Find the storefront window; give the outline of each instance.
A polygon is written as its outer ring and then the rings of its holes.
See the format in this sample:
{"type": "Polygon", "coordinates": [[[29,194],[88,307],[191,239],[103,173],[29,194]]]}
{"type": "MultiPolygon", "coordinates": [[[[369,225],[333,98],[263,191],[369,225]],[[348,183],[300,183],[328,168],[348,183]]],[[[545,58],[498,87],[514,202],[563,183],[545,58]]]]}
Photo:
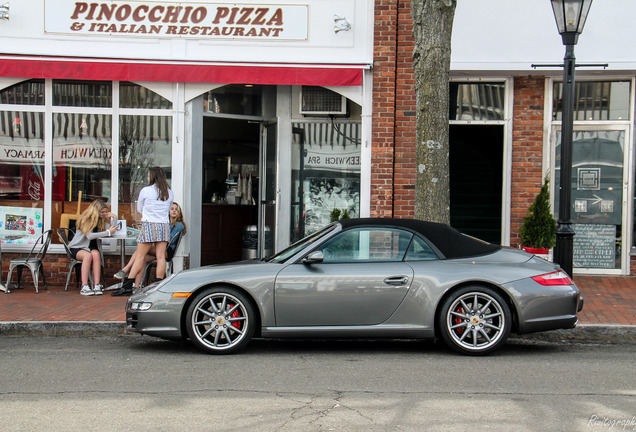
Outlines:
{"type": "Polygon", "coordinates": [[[170,183],[171,177],[172,130],[172,117],[162,116],[132,115],[122,115],[120,119],[119,174],[119,202],[120,214],[124,215],[129,225],[134,225],[141,222],[140,215],[136,213],[136,201],[140,190],[148,184],[148,169],[155,166],[163,168],[170,183]]]}
{"type": "Polygon", "coordinates": [[[130,82],[120,82],[120,108],[127,108],[160,109],[172,109],[172,102],[171,102],[160,95],[146,88],[130,82]]]}
{"type": "MultiPolygon", "coordinates": [[[[0,233],[12,243],[32,243],[43,233],[44,185],[44,114],[37,112],[15,111],[0,111],[0,233]]],[[[7,92],[2,92],[3,101],[5,96],[7,92]]],[[[17,86],[24,89],[26,86],[17,86]]],[[[10,89],[8,93],[14,92],[10,89]]]]}
{"type": "MultiPolygon", "coordinates": [[[[620,269],[622,252],[622,224],[623,210],[622,201],[623,167],[625,136],[625,130],[575,130],[573,134],[572,159],[572,181],[571,216],[575,233],[573,262],[574,268],[601,269],[620,269]]],[[[556,131],[555,165],[555,214],[559,212],[560,157],[561,131],[556,131]]]]}
{"type": "Polygon", "coordinates": [[[112,82],[106,82],[76,81],[60,80],[53,80],[53,106],[60,106],[85,107],[112,107],[112,82]]]}
{"type": "MultiPolygon", "coordinates": [[[[88,202],[101,198],[106,201],[110,201],[111,191],[112,126],[112,119],[111,115],[70,113],[54,113],[53,118],[53,201],[77,201],[79,192],[82,192],[82,200],[88,202]]],[[[64,213],[68,213],[65,208],[64,213]]]]}
{"type": "MultiPolygon", "coordinates": [[[[599,120],[629,120],[629,105],[630,81],[582,81],[575,83],[575,106],[573,119],[576,121],[580,120],[584,121],[599,120]]],[[[562,82],[555,82],[553,92],[553,120],[561,120],[562,114],[562,82]]]]}
{"type": "Polygon", "coordinates": [[[292,242],[319,230],[330,222],[335,213],[339,213],[338,218],[342,218],[346,214],[352,218],[359,217],[360,205],[360,173],[361,137],[360,122],[327,120],[320,121],[293,122],[292,127],[293,136],[292,157],[292,215],[291,238],[292,242]]]}
{"type": "Polygon", "coordinates": [[[30,80],[12,86],[6,89],[0,91],[0,104],[27,105],[44,105],[44,80],[30,80]]]}
{"type": "MultiPolygon", "coordinates": [[[[0,232],[8,227],[28,229],[33,226],[33,238],[37,238],[44,227],[56,230],[61,226],[74,228],[75,220],[91,201],[100,198],[109,203],[119,194],[119,215],[134,225],[135,215],[131,210],[139,190],[147,184],[147,171],[150,166],[162,166],[170,180],[171,175],[172,133],[172,103],[157,93],[136,84],[96,81],[52,80],[28,80],[0,90],[0,232]],[[51,178],[46,179],[45,156],[51,148],[51,178]],[[112,179],[115,164],[119,165],[119,187],[113,191],[112,179]],[[44,222],[45,203],[50,204],[50,221],[44,222]],[[119,89],[119,107],[112,106],[119,89]],[[47,97],[51,97],[51,107],[45,104],[47,97]],[[50,186],[51,196],[44,195],[50,186]],[[119,153],[119,161],[112,160],[119,153]]],[[[58,237],[53,235],[53,243],[59,243],[58,237]]],[[[23,240],[11,241],[18,244],[23,240]]]]}
{"type": "Polygon", "coordinates": [[[450,120],[478,121],[495,120],[504,120],[505,87],[505,83],[501,82],[485,83],[468,83],[450,82],[450,120]]]}
{"type": "Polygon", "coordinates": [[[256,85],[227,85],[209,92],[207,97],[204,101],[205,107],[205,111],[217,114],[228,114],[254,116],[261,116],[262,112],[262,86],[256,85]]]}

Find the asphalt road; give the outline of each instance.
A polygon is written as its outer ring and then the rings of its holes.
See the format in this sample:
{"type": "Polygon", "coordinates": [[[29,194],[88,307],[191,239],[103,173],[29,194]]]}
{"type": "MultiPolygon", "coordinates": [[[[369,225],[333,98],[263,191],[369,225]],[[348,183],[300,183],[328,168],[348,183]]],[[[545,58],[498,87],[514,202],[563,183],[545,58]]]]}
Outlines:
{"type": "Polygon", "coordinates": [[[115,336],[0,336],[0,428],[4,431],[306,431],[470,431],[575,431],[636,430],[636,374],[634,370],[636,343],[525,340],[513,339],[501,350],[489,357],[462,357],[432,343],[405,341],[254,341],[242,355],[213,356],[200,353],[190,345],[131,335],[115,336]]]}

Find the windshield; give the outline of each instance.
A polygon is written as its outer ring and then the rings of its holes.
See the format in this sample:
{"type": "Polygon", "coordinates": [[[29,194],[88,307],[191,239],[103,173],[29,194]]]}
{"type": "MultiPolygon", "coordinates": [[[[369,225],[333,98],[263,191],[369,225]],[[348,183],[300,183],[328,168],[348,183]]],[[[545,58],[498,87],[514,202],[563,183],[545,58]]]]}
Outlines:
{"type": "Polygon", "coordinates": [[[312,243],[313,243],[320,239],[327,234],[334,230],[337,224],[334,223],[329,225],[318,231],[302,239],[276,254],[268,259],[267,261],[277,263],[282,263],[312,243]]]}

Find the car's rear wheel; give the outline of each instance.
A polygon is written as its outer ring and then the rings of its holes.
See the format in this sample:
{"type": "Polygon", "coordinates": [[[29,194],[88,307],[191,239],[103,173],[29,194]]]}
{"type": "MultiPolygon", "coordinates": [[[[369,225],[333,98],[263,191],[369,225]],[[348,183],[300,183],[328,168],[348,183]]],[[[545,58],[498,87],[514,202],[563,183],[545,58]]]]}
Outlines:
{"type": "Polygon", "coordinates": [[[189,306],[186,318],[186,326],[190,338],[196,346],[210,353],[219,354],[230,354],[241,350],[248,344],[252,337],[256,320],[254,310],[248,299],[238,290],[228,287],[214,287],[201,292],[189,306]]]}
{"type": "Polygon", "coordinates": [[[463,354],[472,355],[482,355],[490,353],[502,346],[509,336],[511,325],[511,315],[509,306],[503,298],[495,291],[486,287],[472,287],[468,286],[459,289],[446,299],[442,306],[438,324],[443,341],[452,349],[463,354]]]}

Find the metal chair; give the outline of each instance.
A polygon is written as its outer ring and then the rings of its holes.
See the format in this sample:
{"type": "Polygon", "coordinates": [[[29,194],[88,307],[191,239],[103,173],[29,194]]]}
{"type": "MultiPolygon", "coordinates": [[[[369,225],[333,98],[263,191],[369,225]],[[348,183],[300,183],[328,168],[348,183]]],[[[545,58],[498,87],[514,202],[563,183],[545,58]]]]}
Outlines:
{"type": "MultiPolygon", "coordinates": [[[[72,254],[68,245],[74,234],[73,230],[69,228],[58,228],[57,233],[64,246],[67,255],[69,259],[69,265],[65,289],[66,292],[74,269],[75,270],[76,282],[76,286],[79,290],[81,278],[81,267],[82,261],[73,258],[72,254]]],[[[104,273],[104,261],[101,241],[97,242],[100,253],[102,276],[104,273]]],[[[89,280],[92,286],[93,284],[93,277],[92,272],[89,272],[89,280]]]]}
{"type": "MultiPolygon", "coordinates": [[[[141,286],[147,286],[153,266],[156,266],[157,260],[152,261],[147,263],[144,270],[144,275],[142,279],[141,286]]],[[[183,231],[180,231],[172,237],[168,243],[168,247],[175,240],[175,245],[174,249],[175,255],[177,251],[181,240],[183,236],[183,231]]],[[[166,260],[166,271],[165,276],[168,276],[172,274],[172,258],[174,258],[174,253],[170,260],[166,260]]]]}
{"type": "Polygon", "coordinates": [[[17,268],[17,283],[16,288],[20,288],[21,275],[23,267],[27,267],[31,272],[34,283],[36,289],[36,293],[39,293],[38,275],[41,274],[45,289],[47,289],[46,284],[43,267],[43,261],[50,243],[53,230],[47,230],[37,239],[30,252],[26,258],[18,258],[10,261],[9,274],[7,279],[6,292],[9,293],[9,287],[14,267],[17,268]],[[41,242],[41,246],[37,245],[41,242]]]}

